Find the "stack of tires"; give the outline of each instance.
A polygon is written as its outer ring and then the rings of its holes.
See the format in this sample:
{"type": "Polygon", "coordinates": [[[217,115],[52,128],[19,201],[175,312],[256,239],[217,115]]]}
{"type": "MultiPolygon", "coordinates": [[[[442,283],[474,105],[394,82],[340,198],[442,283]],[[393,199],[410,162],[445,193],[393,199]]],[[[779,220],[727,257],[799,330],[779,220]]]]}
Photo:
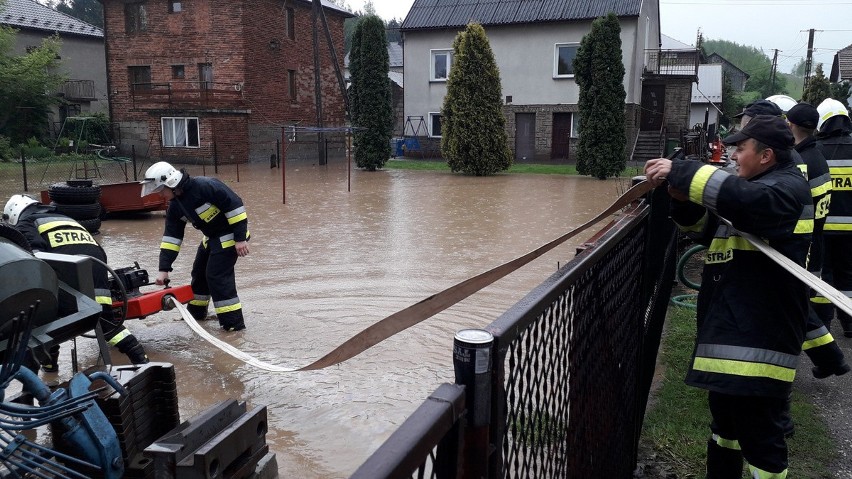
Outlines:
{"type": "Polygon", "coordinates": [[[58,212],[76,220],[91,233],[97,233],[101,225],[100,186],[93,185],[91,180],[70,180],[64,183],[55,183],[48,188],[48,194],[51,200],[51,205],[55,206],[58,212]]]}

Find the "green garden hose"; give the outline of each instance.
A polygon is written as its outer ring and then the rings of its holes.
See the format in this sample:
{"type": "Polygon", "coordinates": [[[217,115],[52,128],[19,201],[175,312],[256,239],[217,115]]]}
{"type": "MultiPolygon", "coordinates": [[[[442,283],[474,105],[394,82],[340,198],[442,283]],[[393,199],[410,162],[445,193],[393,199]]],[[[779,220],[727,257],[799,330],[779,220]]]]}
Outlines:
{"type": "MultiPolygon", "coordinates": [[[[687,263],[692,256],[706,249],[705,245],[695,245],[689,249],[682,255],[677,264],[677,277],[681,284],[691,289],[698,290],[700,287],[700,283],[697,283],[687,278],[684,271],[687,263]]],[[[672,297],[671,302],[676,305],[692,309],[696,309],[696,303],[697,293],[691,293],[693,294],[677,295],[672,297]]]]}

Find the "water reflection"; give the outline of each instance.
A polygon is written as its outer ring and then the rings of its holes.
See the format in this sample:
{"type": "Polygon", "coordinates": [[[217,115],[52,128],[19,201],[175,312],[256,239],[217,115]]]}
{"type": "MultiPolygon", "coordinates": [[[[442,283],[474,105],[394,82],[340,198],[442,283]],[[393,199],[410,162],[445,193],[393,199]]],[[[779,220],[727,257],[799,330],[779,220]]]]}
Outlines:
{"type": "MultiPolygon", "coordinates": [[[[350,192],[345,164],[289,166],[286,172],[286,204],[282,204],[281,171],[264,165],[241,166],[239,183],[234,167],[221,168],[218,176],[244,198],[249,214],[252,254],[237,263],[237,281],[248,327],[245,332],[223,336],[211,322],[206,324],[210,331],[265,362],[289,366],[306,365],[376,321],[445,288],[530,251],[588,220],[612,201],[625,186],[624,180],[600,181],[588,178],[541,175],[505,175],[477,178],[437,172],[381,171],[372,173],[352,171],[350,192]]],[[[219,401],[232,397],[268,407],[270,449],[277,454],[281,477],[320,478],[348,477],[441,382],[452,381],[451,345],[458,329],[485,326],[553,272],[593,231],[574,239],[446,311],[391,338],[343,364],[322,371],[282,374],[260,372],[217,350],[195,336],[174,311],[127,322],[154,360],[173,362],[176,367],[182,420],[219,401]]],[[[160,213],[104,221],[100,238],[113,267],[129,266],[135,261],[155,275],[164,214],[160,213]]],[[[199,232],[188,228],[183,250],[171,275],[174,284],[187,284],[199,232]]],[[[94,360],[96,347],[81,339],[80,361],[94,360]]]]}

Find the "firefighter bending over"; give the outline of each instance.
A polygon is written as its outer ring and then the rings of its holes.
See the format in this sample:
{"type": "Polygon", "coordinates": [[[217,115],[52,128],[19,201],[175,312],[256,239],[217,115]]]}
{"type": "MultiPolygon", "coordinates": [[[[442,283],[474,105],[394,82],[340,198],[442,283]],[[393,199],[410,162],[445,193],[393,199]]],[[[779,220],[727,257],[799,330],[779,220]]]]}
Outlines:
{"type": "Polygon", "coordinates": [[[191,285],[194,297],[189,303],[188,310],[196,320],[206,319],[209,301],[213,301],[214,310],[222,328],[227,331],[239,331],[245,329],[242,306],[237,293],[234,269],[237,259],[249,254],[248,240],[249,236],[247,214],[241,198],[217,178],[203,177],[192,178],[183,170],[179,171],[167,162],[159,162],[149,167],[142,182],[142,197],[156,192],[169,201],[159,258],[159,273],[156,280],[156,284],[165,284],[183,242],[186,223],[190,224],[204,234],[196,253],[191,272],[191,285]]]}
{"type": "MultiPolygon", "coordinates": [[[[3,211],[3,221],[16,228],[25,236],[33,250],[72,255],[86,255],[107,263],[106,253],[89,232],[75,220],[57,212],[54,206],[44,205],[27,195],[13,195],[7,202],[3,211]]],[[[93,262],[93,277],[95,300],[103,307],[99,321],[106,341],[128,357],[133,364],[143,364],[149,361],[144,349],[135,337],[114,314],[107,268],[98,262],[93,262]]],[[[58,372],[59,345],[55,345],[49,352],[49,358],[40,358],[42,369],[46,372],[58,372]]]]}

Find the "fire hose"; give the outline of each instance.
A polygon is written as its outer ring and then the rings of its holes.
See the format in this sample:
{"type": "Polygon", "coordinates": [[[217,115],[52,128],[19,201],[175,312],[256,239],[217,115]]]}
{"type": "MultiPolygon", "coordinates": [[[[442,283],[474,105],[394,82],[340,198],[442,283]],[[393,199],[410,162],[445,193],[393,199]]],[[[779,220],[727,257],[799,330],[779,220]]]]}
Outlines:
{"type": "MultiPolygon", "coordinates": [[[[260,369],[272,372],[290,372],[322,369],[350,359],[382,341],[439,313],[511,273],[645,195],[654,187],[647,181],[641,181],[629,189],[603,211],[587,222],[538,248],[517,258],[457,284],[393,314],[377,322],[358,333],[321,358],[305,366],[299,367],[284,367],[263,362],[215,337],[200,326],[181,303],[165,297],[164,301],[177,308],[190,328],[210,343],[233,357],[260,369]]],[[[846,313],[852,315],[852,300],[779,252],[751,233],[740,232],[741,236],[783,268],[829,300],[846,313]]]]}

